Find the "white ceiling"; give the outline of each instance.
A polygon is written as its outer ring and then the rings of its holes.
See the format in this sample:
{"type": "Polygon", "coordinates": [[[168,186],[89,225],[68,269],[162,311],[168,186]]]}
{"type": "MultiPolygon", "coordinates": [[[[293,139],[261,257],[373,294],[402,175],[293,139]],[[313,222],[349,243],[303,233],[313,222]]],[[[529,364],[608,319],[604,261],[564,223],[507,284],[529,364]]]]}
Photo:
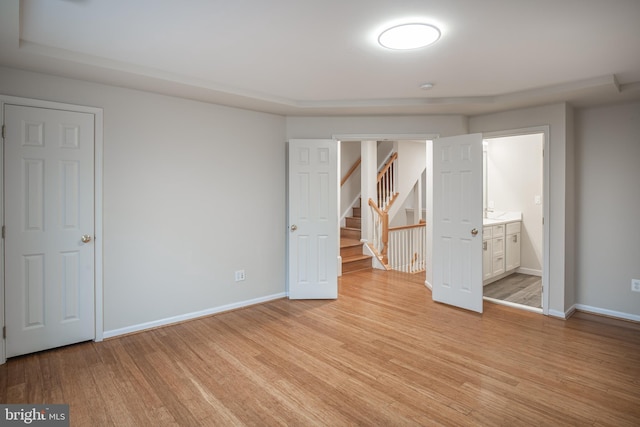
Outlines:
{"type": "Polygon", "coordinates": [[[579,106],[640,99],[640,0],[145,0],[2,0],[0,7],[0,65],[169,94],[262,111],[294,115],[400,114],[455,113],[470,115],[565,100],[579,106]],[[376,45],[377,34],[383,27],[405,20],[435,24],[442,30],[441,40],[429,47],[408,51],[391,51],[376,45]],[[420,90],[421,83],[434,83],[433,90],[420,90]]]}

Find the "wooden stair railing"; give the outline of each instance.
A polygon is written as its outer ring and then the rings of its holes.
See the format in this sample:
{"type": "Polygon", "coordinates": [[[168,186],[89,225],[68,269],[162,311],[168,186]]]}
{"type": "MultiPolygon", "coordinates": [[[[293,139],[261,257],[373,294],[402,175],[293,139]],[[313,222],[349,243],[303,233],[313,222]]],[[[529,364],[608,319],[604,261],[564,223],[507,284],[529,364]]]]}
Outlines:
{"type": "MultiPolygon", "coordinates": [[[[389,228],[389,211],[399,194],[397,190],[397,170],[398,153],[394,152],[377,175],[377,202],[370,198],[368,204],[372,213],[373,227],[373,235],[372,242],[369,246],[379,260],[387,270],[394,269],[410,272],[424,271],[424,258],[423,247],[426,236],[424,232],[426,225],[422,222],[416,225],[389,228]],[[407,248],[395,251],[391,265],[389,260],[390,232],[400,237],[394,237],[395,246],[408,244],[407,248]]],[[[361,164],[361,157],[352,166],[342,179],[341,186],[345,183],[361,164]]]]}
{"type": "Polygon", "coordinates": [[[396,151],[391,156],[386,163],[377,176],[377,197],[378,201],[377,206],[384,211],[388,212],[388,210],[395,199],[398,195],[397,188],[397,167],[398,155],[396,151]]]}
{"type": "Polygon", "coordinates": [[[389,228],[389,236],[387,240],[389,247],[387,254],[390,269],[411,273],[416,273],[425,271],[426,265],[426,222],[422,219],[419,224],[389,228]]]}
{"type": "Polygon", "coordinates": [[[361,163],[361,157],[360,156],[354,163],[344,176],[341,181],[341,185],[342,187],[345,183],[357,169],[360,165],[361,163]]]}
{"type": "Polygon", "coordinates": [[[387,254],[388,250],[389,222],[388,212],[383,211],[377,206],[376,202],[371,199],[369,199],[368,203],[371,209],[373,216],[373,241],[371,248],[387,270],[388,262],[388,258],[387,254]]]}
{"type": "Polygon", "coordinates": [[[377,204],[374,200],[369,199],[368,203],[371,209],[373,220],[373,243],[371,247],[377,257],[387,270],[389,269],[388,249],[389,233],[389,210],[396,199],[398,195],[397,189],[397,167],[398,153],[393,153],[377,175],[377,204]]]}

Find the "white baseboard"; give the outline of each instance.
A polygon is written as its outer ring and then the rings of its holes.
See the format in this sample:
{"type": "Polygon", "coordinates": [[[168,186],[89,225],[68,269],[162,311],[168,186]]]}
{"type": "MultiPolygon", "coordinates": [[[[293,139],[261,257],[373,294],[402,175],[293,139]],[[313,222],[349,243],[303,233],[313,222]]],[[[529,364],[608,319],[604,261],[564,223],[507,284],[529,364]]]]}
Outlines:
{"type": "Polygon", "coordinates": [[[432,285],[429,281],[425,280],[425,285],[428,289],[432,291],[433,290],[432,285]]]}
{"type": "Polygon", "coordinates": [[[515,270],[518,273],[536,276],[542,277],[542,270],[537,270],[535,269],[525,268],[520,267],[515,270]]]}
{"type": "Polygon", "coordinates": [[[223,312],[258,304],[281,298],[286,297],[286,293],[280,293],[267,296],[211,308],[204,310],[171,317],[117,329],[105,331],[103,335],[105,339],[164,326],[211,315],[223,312]]]}
{"type": "Polygon", "coordinates": [[[605,316],[609,317],[622,319],[636,322],[640,322],[640,315],[633,314],[627,313],[606,309],[591,306],[580,304],[575,304],[574,306],[576,310],[605,316]]]}
{"type": "Polygon", "coordinates": [[[515,303],[503,300],[487,297],[483,297],[483,300],[491,302],[495,304],[511,307],[526,311],[542,314],[543,312],[542,308],[531,307],[526,305],[520,304],[515,303]]]}
{"type": "Polygon", "coordinates": [[[569,318],[574,313],[576,309],[575,305],[571,307],[566,311],[564,312],[550,309],[548,312],[549,317],[550,316],[555,317],[565,320],[569,318]]]}

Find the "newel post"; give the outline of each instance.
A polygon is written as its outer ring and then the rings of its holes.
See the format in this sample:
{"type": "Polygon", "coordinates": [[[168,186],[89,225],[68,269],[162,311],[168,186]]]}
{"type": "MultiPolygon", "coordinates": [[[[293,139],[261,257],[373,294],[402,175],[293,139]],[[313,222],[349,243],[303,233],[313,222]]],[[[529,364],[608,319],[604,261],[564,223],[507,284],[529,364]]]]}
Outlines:
{"type": "Polygon", "coordinates": [[[389,217],[387,212],[383,212],[381,220],[382,220],[382,234],[381,236],[382,250],[381,254],[382,258],[382,262],[385,266],[389,264],[388,257],[388,251],[389,229],[389,217]]]}

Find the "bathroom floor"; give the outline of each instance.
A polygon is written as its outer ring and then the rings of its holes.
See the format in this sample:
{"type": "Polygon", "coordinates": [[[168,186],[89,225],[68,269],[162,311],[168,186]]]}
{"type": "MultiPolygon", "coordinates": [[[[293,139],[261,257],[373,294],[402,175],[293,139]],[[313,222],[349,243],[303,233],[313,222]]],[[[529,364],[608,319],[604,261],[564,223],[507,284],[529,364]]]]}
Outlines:
{"type": "Polygon", "coordinates": [[[515,303],[537,308],[541,308],[542,284],[541,277],[537,276],[529,275],[519,273],[515,273],[483,287],[484,296],[492,298],[515,303]]]}

